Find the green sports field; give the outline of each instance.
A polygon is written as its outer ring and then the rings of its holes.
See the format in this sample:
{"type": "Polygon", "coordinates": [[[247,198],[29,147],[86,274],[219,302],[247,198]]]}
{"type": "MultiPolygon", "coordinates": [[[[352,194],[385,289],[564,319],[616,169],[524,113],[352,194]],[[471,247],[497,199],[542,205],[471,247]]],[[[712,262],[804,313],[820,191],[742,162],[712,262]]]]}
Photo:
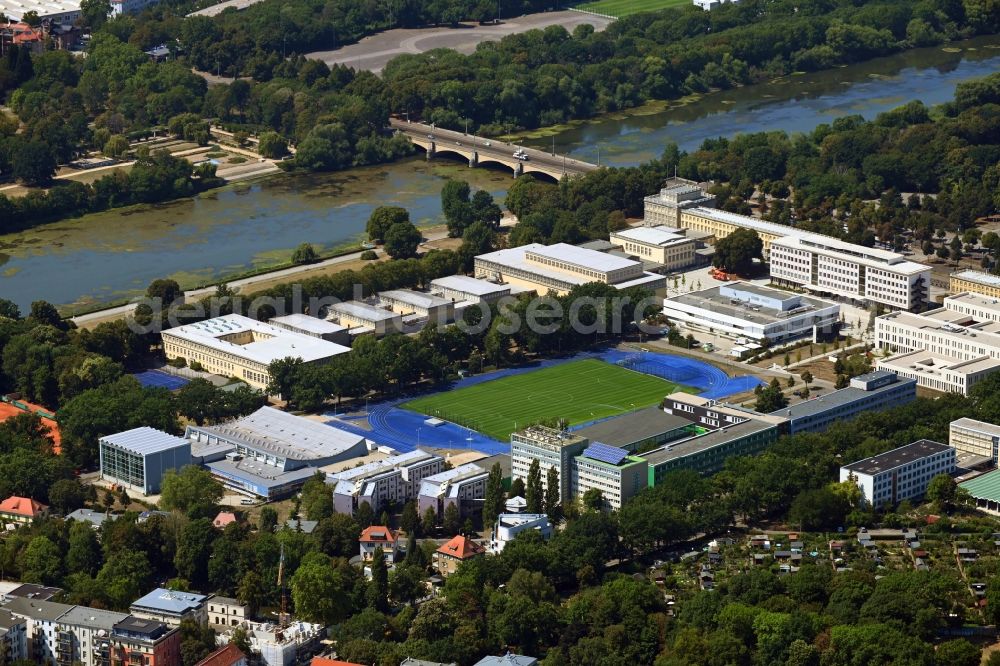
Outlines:
{"type": "Polygon", "coordinates": [[[470,428],[501,441],[506,441],[515,429],[545,419],[562,418],[573,424],[589,421],[656,404],[667,394],[678,391],[694,392],[694,389],[594,359],[585,359],[561,364],[533,372],[506,377],[461,389],[433,394],[402,404],[403,408],[444,419],[470,428]]]}
{"type": "Polygon", "coordinates": [[[586,2],[573,5],[573,8],[619,18],[643,12],[653,11],[691,4],[691,0],[596,0],[592,2],[586,2]]]}

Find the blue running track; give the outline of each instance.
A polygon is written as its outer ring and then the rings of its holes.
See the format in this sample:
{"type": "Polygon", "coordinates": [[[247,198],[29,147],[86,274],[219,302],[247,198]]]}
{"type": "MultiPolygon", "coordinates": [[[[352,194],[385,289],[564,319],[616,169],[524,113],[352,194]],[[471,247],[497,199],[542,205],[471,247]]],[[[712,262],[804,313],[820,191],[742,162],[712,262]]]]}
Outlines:
{"type": "Polygon", "coordinates": [[[149,370],[131,375],[136,378],[143,387],[162,387],[171,390],[176,390],[188,384],[190,380],[185,378],[173,375],[157,370],[149,370]]]}
{"type": "MultiPolygon", "coordinates": [[[[752,376],[729,377],[726,373],[712,365],[692,358],[656,352],[630,352],[612,349],[599,352],[584,352],[571,357],[545,360],[528,366],[501,370],[458,380],[447,390],[455,390],[506,377],[525,373],[584,358],[594,358],[699,389],[702,396],[716,399],[751,390],[763,382],[752,376]]],[[[477,432],[449,422],[437,427],[424,425],[428,416],[402,409],[398,405],[414,396],[405,396],[369,405],[368,429],[355,424],[357,417],[344,417],[328,412],[327,416],[336,417],[327,424],[370,438],[381,445],[386,445],[401,452],[408,452],[420,446],[458,449],[467,448],[491,455],[509,452],[509,442],[500,442],[477,432]]]]}

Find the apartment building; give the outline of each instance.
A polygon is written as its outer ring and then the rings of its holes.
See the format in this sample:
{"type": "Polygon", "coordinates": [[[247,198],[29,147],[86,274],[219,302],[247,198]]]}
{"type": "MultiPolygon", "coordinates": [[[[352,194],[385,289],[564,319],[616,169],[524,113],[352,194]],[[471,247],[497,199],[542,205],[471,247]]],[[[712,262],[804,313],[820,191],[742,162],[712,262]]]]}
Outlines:
{"type": "Polygon", "coordinates": [[[475,463],[467,463],[425,478],[421,481],[417,500],[419,512],[421,516],[431,507],[437,516],[441,518],[449,505],[455,505],[462,517],[482,507],[481,502],[485,496],[485,490],[489,472],[475,463]]]}
{"type": "Polygon", "coordinates": [[[181,655],[180,651],[181,637],[180,629],[158,621],[133,616],[129,616],[114,626],[110,635],[109,648],[112,666],[130,666],[137,663],[143,666],[175,666],[181,662],[181,655]]]}
{"type": "Polygon", "coordinates": [[[950,446],[929,440],[920,440],[902,447],[840,467],[840,482],[851,480],[857,484],[862,492],[863,501],[876,508],[886,505],[893,505],[904,500],[922,498],[932,478],[938,474],[954,472],[956,465],[956,451],[950,446]]]}
{"type": "Polygon", "coordinates": [[[184,619],[191,619],[201,625],[205,624],[207,620],[206,603],[209,597],[200,594],[157,588],[131,604],[129,610],[135,618],[145,619],[164,623],[171,626],[179,626],[184,619]]]}
{"type": "Polygon", "coordinates": [[[416,498],[422,481],[442,471],[444,460],[441,456],[418,449],[410,452],[393,456],[339,472],[327,474],[327,483],[333,486],[334,510],[340,513],[354,514],[361,504],[367,502],[375,512],[379,512],[389,502],[403,503],[416,498]]]}
{"type": "Polygon", "coordinates": [[[433,557],[433,565],[442,577],[446,577],[454,573],[462,563],[480,556],[486,552],[485,548],[464,535],[457,535],[436,550],[433,557]]]}
{"type": "Polygon", "coordinates": [[[207,605],[207,621],[209,626],[218,631],[225,627],[233,627],[243,625],[247,620],[247,607],[236,599],[220,596],[213,596],[208,599],[207,605]]]}
{"type": "Polygon", "coordinates": [[[714,208],[716,201],[715,196],[707,193],[700,184],[693,181],[676,178],[667,181],[664,187],[657,193],[644,198],[644,216],[643,225],[648,226],[656,226],[681,227],[680,220],[682,211],[697,207],[714,208]]]}
{"type": "Polygon", "coordinates": [[[975,384],[1000,369],[1000,301],[980,294],[963,293],[944,298],[942,307],[920,314],[894,312],[875,319],[875,346],[896,355],[878,360],[877,368],[895,372],[901,376],[916,379],[920,386],[943,392],[956,392],[966,395],[975,384]]]}
{"type": "Polygon", "coordinates": [[[662,226],[642,226],[611,232],[609,238],[610,242],[621,247],[624,252],[640,259],[658,264],[663,268],[659,270],[669,272],[687,268],[696,263],[696,242],[682,233],[679,229],[662,226]]]}
{"type": "Polygon", "coordinates": [[[129,617],[127,614],[79,606],[75,606],[58,618],[56,625],[57,653],[61,663],[81,664],[85,666],[107,666],[109,662],[107,641],[115,625],[129,617]]]}
{"type": "Polygon", "coordinates": [[[969,418],[961,418],[950,423],[949,432],[949,444],[960,455],[977,456],[990,459],[995,466],[1000,459],[998,455],[998,446],[1000,446],[1000,426],[990,423],[969,418]]]}
{"type": "Polygon", "coordinates": [[[23,618],[16,616],[6,609],[0,609],[0,654],[4,664],[27,659],[27,622],[23,618]]]}
{"type": "Polygon", "coordinates": [[[949,290],[953,295],[966,292],[973,293],[993,298],[1000,298],[1000,276],[980,271],[970,270],[962,270],[951,274],[949,278],[949,290]]]}

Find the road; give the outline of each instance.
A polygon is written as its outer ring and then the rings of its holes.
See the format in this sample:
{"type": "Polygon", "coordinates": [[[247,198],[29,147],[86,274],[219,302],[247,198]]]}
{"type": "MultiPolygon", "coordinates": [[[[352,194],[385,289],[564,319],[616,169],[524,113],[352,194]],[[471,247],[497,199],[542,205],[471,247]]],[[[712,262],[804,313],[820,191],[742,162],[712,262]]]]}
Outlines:
{"type": "MultiPolygon", "coordinates": [[[[558,11],[526,15],[506,20],[497,25],[461,24],[457,27],[434,27],[411,29],[394,29],[366,37],[356,43],[332,50],[318,51],[306,54],[307,58],[321,60],[329,65],[340,64],[379,73],[391,59],[403,54],[417,54],[439,48],[449,48],[465,54],[473,53],[479,44],[486,41],[497,41],[505,36],[560,24],[571,32],[577,25],[590,24],[598,31],[605,29],[614,20],[573,11],[558,11]]],[[[255,0],[229,0],[233,2],[248,3],[255,0]]]]}
{"type": "Polygon", "coordinates": [[[527,148],[495,139],[487,139],[450,130],[438,128],[430,125],[391,118],[390,125],[393,129],[406,133],[412,138],[426,140],[432,138],[435,142],[437,152],[452,150],[477,151],[480,162],[493,158],[509,163],[514,161],[512,154],[519,148],[527,154],[529,159],[523,162],[524,167],[542,167],[553,172],[556,178],[564,172],[570,175],[577,175],[598,169],[597,165],[531,148],[527,148]]]}

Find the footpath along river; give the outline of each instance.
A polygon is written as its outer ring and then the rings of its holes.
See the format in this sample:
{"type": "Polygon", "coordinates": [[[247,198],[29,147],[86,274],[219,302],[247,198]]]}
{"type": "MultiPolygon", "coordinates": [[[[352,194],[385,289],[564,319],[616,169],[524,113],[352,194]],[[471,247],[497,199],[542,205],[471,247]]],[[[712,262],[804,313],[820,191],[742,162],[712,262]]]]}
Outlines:
{"type": "MultiPolygon", "coordinates": [[[[510,181],[510,172],[474,169],[443,159],[428,163],[419,156],[391,164],[320,175],[276,175],[259,181],[236,184],[193,198],[161,205],[95,214],[0,237],[0,296],[13,300],[25,311],[33,300],[44,299],[73,311],[138,295],[155,277],[175,277],[185,289],[248,270],[287,262],[294,247],[305,241],[325,249],[358,243],[371,210],[380,205],[404,205],[418,225],[441,222],[439,191],[445,178],[461,177],[501,199],[510,181]]],[[[543,149],[555,143],[556,151],[597,163],[619,166],[640,163],[658,156],[666,142],[673,141],[690,151],[707,138],[767,130],[804,131],[844,115],[860,114],[868,118],[917,98],[930,106],[950,100],[958,83],[1000,71],[1000,37],[983,37],[819,73],[790,76],[773,82],[706,95],[688,103],[585,122],[527,142],[543,149]]]]}

